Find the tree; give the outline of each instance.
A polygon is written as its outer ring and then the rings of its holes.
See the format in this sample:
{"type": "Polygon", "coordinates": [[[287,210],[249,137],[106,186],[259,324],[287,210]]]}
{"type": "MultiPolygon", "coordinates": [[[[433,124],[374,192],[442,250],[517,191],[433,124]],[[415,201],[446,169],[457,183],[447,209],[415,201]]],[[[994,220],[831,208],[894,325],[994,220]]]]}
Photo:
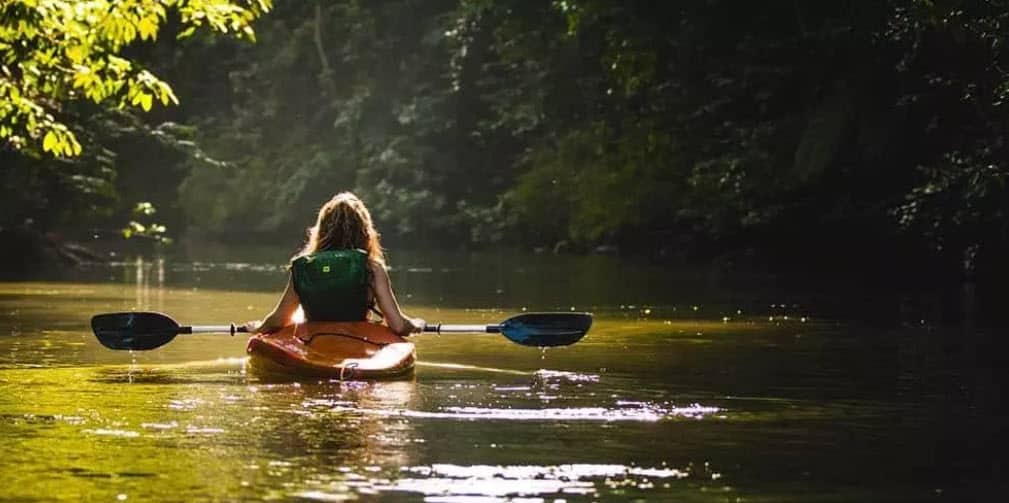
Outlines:
{"type": "Polygon", "coordinates": [[[187,37],[200,27],[250,40],[255,38],[251,23],[256,17],[270,9],[272,0],[0,0],[0,139],[15,150],[35,154],[38,150],[59,157],[74,157],[82,152],[78,119],[67,113],[67,104],[79,100],[88,100],[96,104],[122,109],[131,107],[149,111],[156,100],[163,105],[179,102],[171,86],[127,56],[126,49],[136,41],[154,41],[163,27],[169,24],[179,26],[179,37],[187,37]]]}
{"type": "Polygon", "coordinates": [[[1009,101],[1009,55],[1004,48],[1009,38],[1009,9],[1004,1],[982,2],[937,2],[915,1],[894,10],[885,37],[900,52],[896,68],[903,84],[898,103],[915,121],[913,144],[916,152],[910,159],[916,167],[913,186],[892,211],[905,231],[925,241],[935,255],[947,262],[947,269],[959,269],[968,276],[985,274],[999,268],[1005,271],[1005,254],[1009,246],[1009,162],[1009,121],[1005,110],[1009,101]]]}

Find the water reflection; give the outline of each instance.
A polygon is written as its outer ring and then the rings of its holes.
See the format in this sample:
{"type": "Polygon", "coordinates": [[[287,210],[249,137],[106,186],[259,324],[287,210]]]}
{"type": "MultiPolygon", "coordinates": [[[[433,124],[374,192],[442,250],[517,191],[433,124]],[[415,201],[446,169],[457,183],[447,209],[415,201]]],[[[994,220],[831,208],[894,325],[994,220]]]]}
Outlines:
{"type": "Polygon", "coordinates": [[[261,412],[248,420],[255,425],[255,435],[248,440],[262,458],[291,462],[305,475],[318,473],[349,465],[404,465],[413,462],[411,446],[415,437],[411,423],[403,421],[387,421],[377,417],[343,413],[335,407],[385,408],[411,407],[415,400],[416,383],[407,381],[372,383],[348,382],[330,382],[313,385],[266,385],[250,387],[247,406],[261,412]],[[278,402],[287,404],[277,409],[278,402]]]}
{"type": "Polygon", "coordinates": [[[165,303],[165,259],[161,257],[151,260],[146,260],[142,257],[137,257],[132,263],[132,267],[127,269],[123,277],[124,282],[133,282],[135,293],[135,306],[142,306],[146,310],[163,311],[165,303]],[[153,292],[154,300],[150,300],[153,292]]]}

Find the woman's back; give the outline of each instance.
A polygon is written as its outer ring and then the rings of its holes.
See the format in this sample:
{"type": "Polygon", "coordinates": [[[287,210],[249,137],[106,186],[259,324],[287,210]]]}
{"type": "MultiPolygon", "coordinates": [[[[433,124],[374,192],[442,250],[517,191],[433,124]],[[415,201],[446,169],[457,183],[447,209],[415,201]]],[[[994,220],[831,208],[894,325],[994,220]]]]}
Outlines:
{"type": "Polygon", "coordinates": [[[308,239],[300,254],[292,262],[290,278],[276,307],[262,322],[250,322],[247,326],[251,331],[272,332],[292,323],[292,317],[300,303],[308,321],[366,321],[369,308],[374,304],[379,308],[386,324],[395,332],[402,335],[421,331],[426,324],[421,318],[408,318],[400,308],[393,292],[387,271],[378,233],[374,227],[370,214],[361,200],[351,193],[345,192],[336,195],[320,208],[315,225],[308,229],[308,239]]]}
{"type": "Polygon", "coordinates": [[[339,249],[322,251],[299,257],[292,261],[291,276],[294,288],[299,298],[307,321],[361,321],[366,319],[371,297],[369,289],[370,283],[370,271],[368,255],[366,251],[355,249],[339,249]]]}

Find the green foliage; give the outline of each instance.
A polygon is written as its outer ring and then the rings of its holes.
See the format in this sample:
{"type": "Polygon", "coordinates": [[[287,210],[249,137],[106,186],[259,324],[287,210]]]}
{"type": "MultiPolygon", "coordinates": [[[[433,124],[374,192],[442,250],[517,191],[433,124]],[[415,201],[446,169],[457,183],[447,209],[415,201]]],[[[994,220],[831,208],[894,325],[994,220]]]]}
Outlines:
{"type": "Polygon", "coordinates": [[[68,102],[85,99],[97,104],[121,108],[136,107],[149,112],[156,101],[164,105],[179,102],[172,88],[137,62],[124,56],[124,49],[135,42],[155,40],[162,26],[174,19],[183,30],[179,36],[187,36],[200,26],[254,40],[251,22],[270,7],[270,0],[237,3],[225,0],[96,0],[82,1],[60,0],[4,0],[0,6],[0,138],[15,150],[38,149],[57,157],[78,156],[82,150],[72,119],[64,116],[68,102]]]}
{"type": "MultiPolygon", "coordinates": [[[[235,106],[208,111],[200,124],[205,148],[225,165],[193,169],[179,193],[196,224],[215,233],[243,229],[266,232],[306,227],[321,203],[340,190],[355,190],[363,196],[388,235],[412,238],[453,227],[449,220],[456,207],[454,194],[445,193],[458,160],[454,157],[453,99],[441,71],[449,56],[444,47],[442,18],[453,4],[446,2],[359,2],[285,3],[259,25],[260,43],[253,46],[230,46],[239,55],[226,61],[222,71],[228,83],[227,99],[235,106]],[[233,195],[222,199],[221,192],[233,195]]],[[[193,82],[193,94],[201,95],[218,84],[216,79],[193,82]]],[[[459,188],[478,185],[480,181],[463,177],[459,188]]]]}
{"type": "MultiPolygon", "coordinates": [[[[345,189],[362,195],[389,241],[509,244],[586,250],[612,244],[649,253],[715,254],[759,249],[775,259],[822,257],[823,262],[858,261],[857,249],[894,251],[973,270],[975,259],[1009,249],[1005,102],[1009,96],[1004,46],[1009,38],[1009,12],[998,2],[885,1],[856,3],[712,0],[701,2],[416,0],[285,2],[255,25],[259,44],[188,36],[197,25],[249,39],[248,22],[270,5],[247,2],[80,2],[82,13],[102,3],[116,22],[84,17],[96,36],[87,39],[74,24],[55,27],[63,11],[46,7],[70,3],[7,1],[0,39],[7,77],[0,76],[0,134],[20,153],[82,154],[60,170],[29,163],[33,178],[8,176],[3,186],[55,187],[96,207],[118,204],[118,193],[142,192],[174,231],[185,224],[210,233],[282,233],[291,239],[310,223],[320,202],[345,189]],[[148,111],[159,127],[141,122],[130,111],[148,111]],[[156,37],[169,26],[183,37],[156,37]],[[183,101],[170,112],[153,105],[183,101]]],[[[16,208],[33,206],[26,199],[10,206],[13,222],[29,214],[16,208]]]]}
{"type": "Polygon", "coordinates": [[[912,76],[899,99],[900,106],[919,120],[917,134],[923,152],[917,157],[914,184],[892,212],[906,232],[924,239],[935,252],[973,273],[978,255],[985,254],[1000,262],[1009,246],[1009,228],[1005,224],[1009,211],[1009,147],[1006,110],[1009,75],[1004,70],[1009,62],[1003,48],[1009,40],[1009,11],[1002,4],[930,2],[919,1],[896,9],[886,32],[887,39],[902,51],[898,69],[903,75],[912,76]]]}
{"type": "Polygon", "coordinates": [[[111,205],[116,201],[116,172],[111,158],[99,151],[97,155],[86,158],[77,158],[46,163],[24,158],[15,153],[0,150],[0,187],[4,188],[5,197],[0,198],[0,227],[13,227],[26,225],[43,229],[49,229],[67,224],[79,228],[93,224],[112,215],[111,205]]]}
{"type": "Polygon", "coordinates": [[[139,202],[134,207],[132,214],[132,218],[122,230],[122,234],[125,239],[136,238],[142,238],[149,239],[161,244],[171,244],[173,240],[166,236],[167,229],[164,225],[153,222],[151,218],[156,212],[154,205],[149,202],[139,202]]]}
{"type": "Polygon", "coordinates": [[[678,155],[675,140],[646,123],[627,125],[625,129],[616,130],[603,123],[596,123],[583,130],[572,132],[557,142],[543,145],[529,156],[530,169],[519,178],[509,200],[533,234],[535,242],[549,244],[559,236],[569,237],[577,243],[611,242],[617,239],[626,242],[648,238],[668,230],[672,224],[669,218],[677,208],[683,208],[687,203],[684,180],[686,169],[678,155]]]}
{"type": "MultiPolygon", "coordinates": [[[[421,241],[431,239],[494,243],[507,240],[545,247],[564,241],[580,249],[611,243],[642,249],[669,247],[720,252],[736,246],[821,253],[815,241],[857,242],[867,231],[896,242],[898,228],[935,243],[934,229],[954,229],[948,222],[967,219],[978,234],[998,229],[1002,144],[997,134],[1005,124],[999,113],[1009,83],[996,69],[1004,66],[997,42],[1006,40],[1002,11],[961,11],[927,2],[865,3],[851,6],[780,1],[750,4],[721,0],[688,3],[587,0],[540,2],[465,0],[420,3],[403,0],[378,4],[354,1],[282,6],[261,28],[263,44],[240,48],[221,73],[229,76],[228,111],[207,112],[201,123],[207,149],[230,166],[192,170],[182,192],[194,224],[221,232],[240,227],[268,231],[305,226],[320,202],[338,190],[354,189],[365,198],[388,238],[421,241]],[[955,49],[962,60],[950,68],[941,52],[955,49]],[[945,187],[942,203],[921,187],[945,187]],[[978,208],[952,218],[950,208],[978,208]],[[945,161],[956,153],[972,165],[945,161]],[[982,130],[983,142],[966,142],[982,130]]],[[[955,248],[968,249],[982,237],[960,233],[955,248]]]]}

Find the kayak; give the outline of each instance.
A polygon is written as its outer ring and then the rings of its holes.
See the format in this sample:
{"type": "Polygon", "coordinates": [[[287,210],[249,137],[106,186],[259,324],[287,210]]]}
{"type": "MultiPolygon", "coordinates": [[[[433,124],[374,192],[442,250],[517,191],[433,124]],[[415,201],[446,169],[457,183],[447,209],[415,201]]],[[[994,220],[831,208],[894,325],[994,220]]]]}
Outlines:
{"type": "Polygon", "coordinates": [[[327,377],[343,380],[361,380],[403,378],[412,374],[416,357],[414,344],[396,334],[386,326],[368,322],[307,322],[286,327],[275,333],[254,335],[249,339],[246,350],[249,356],[250,368],[258,374],[327,377]]]}

